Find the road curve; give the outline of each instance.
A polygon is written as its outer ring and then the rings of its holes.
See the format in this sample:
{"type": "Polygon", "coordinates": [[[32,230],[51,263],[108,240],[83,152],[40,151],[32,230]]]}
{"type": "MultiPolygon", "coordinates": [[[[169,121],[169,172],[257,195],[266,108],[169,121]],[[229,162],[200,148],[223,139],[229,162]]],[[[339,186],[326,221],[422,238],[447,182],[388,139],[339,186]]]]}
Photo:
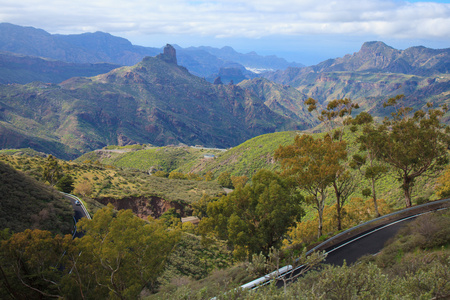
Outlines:
{"type": "MultiPolygon", "coordinates": [[[[76,223],[82,218],[85,217],[89,219],[91,219],[91,218],[85,207],[80,199],[73,195],[65,193],[62,193],[65,198],[71,201],[72,206],[74,211],[74,219],[76,223]],[[80,205],[76,205],[76,204],[77,199],[79,201],[80,205]]],[[[78,237],[78,238],[82,237],[82,233],[76,231],[76,225],[75,227],[75,231],[73,237],[78,237]]]]}
{"type": "MultiPolygon", "coordinates": [[[[395,236],[400,229],[419,216],[439,210],[450,208],[450,199],[444,199],[413,207],[406,209],[375,219],[345,231],[331,238],[307,252],[307,255],[315,251],[325,251],[327,254],[324,264],[343,265],[345,259],[347,264],[351,264],[357,261],[362,256],[378,253],[389,239],[395,236]]],[[[298,273],[301,272],[302,267],[298,267],[291,272],[278,276],[281,277],[290,278],[295,278],[298,273]]],[[[283,286],[284,282],[280,278],[277,282],[277,286],[283,286]]],[[[259,279],[259,284],[266,284],[270,281],[266,279],[264,283],[259,279]]],[[[256,288],[257,285],[251,287],[247,284],[242,288],[256,288]]],[[[261,278],[261,279],[270,277],[267,275],[261,278]]],[[[258,282],[257,278],[254,282],[258,282]]]]}

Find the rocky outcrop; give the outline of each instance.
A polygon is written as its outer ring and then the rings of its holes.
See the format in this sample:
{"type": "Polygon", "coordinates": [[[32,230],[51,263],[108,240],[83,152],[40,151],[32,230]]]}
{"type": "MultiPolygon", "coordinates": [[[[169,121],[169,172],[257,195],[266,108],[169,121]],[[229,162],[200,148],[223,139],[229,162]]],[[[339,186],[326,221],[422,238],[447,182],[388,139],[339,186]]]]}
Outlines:
{"type": "Polygon", "coordinates": [[[131,209],[135,215],[143,219],[147,219],[148,215],[154,218],[159,218],[162,214],[172,208],[174,208],[182,217],[186,216],[186,207],[180,203],[172,202],[167,201],[161,198],[156,196],[144,197],[145,196],[135,197],[132,196],[119,199],[104,197],[106,198],[95,199],[105,205],[111,203],[117,210],[126,209],[131,209]]]}
{"type": "Polygon", "coordinates": [[[164,52],[161,54],[157,55],[157,58],[161,59],[169,63],[177,64],[177,62],[176,51],[174,47],[169,44],[167,44],[164,49],[164,52]]]}

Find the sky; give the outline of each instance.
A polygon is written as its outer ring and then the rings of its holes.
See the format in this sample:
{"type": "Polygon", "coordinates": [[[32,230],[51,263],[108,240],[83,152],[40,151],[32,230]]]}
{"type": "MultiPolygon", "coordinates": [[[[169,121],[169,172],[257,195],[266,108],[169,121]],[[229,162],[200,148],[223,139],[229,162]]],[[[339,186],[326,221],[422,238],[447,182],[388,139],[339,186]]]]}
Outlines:
{"type": "Polygon", "coordinates": [[[244,53],[254,51],[261,55],[274,55],[308,65],[316,64],[327,59],[339,57],[359,51],[365,41],[382,41],[395,48],[402,50],[412,46],[423,46],[431,48],[450,48],[450,1],[376,0],[211,0],[50,0],[0,0],[0,22],[6,22],[18,25],[39,28],[53,34],[74,34],[101,31],[130,40],[135,45],[154,47],[161,47],[168,43],[186,47],[193,46],[232,47],[237,51],[244,53]]]}

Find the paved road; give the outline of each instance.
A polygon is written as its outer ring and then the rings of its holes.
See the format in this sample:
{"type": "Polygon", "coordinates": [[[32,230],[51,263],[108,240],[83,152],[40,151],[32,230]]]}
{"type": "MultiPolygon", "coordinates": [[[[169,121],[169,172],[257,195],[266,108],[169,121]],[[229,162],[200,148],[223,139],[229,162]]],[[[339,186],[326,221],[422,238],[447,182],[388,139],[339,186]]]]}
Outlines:
{"type": "MultiPolygon", "coordinates": [[[[403,210],[382,217],[353,228],[342,233],[328,240],[311,251],[318,249],[323,250],[328,254],[324,264],[343,265],[344,259],[348,265],[356,262],[360,258],[365,255],[375,255],[382,249],[388,240],[394,237],[401,228],[405,226],[420,215],[431,213],[437,210],[446,209],[450,209],[450,199],[443,199],[403,210]]],[[[243,288],[256,288],[261,284],[268,284],[272,276],[267,275],[241,286],[243,288]]],[[[295,278],[303,268],[301,266],[293,271],[293,274],[289,272],[282,276],[286,278],[295,278]]],[[[277,279],[277,286],[282,287],[284,284],[283,280],[277,279]]]]}
{"type": "Polygon", "coordinates": [[[343,265],[345,259],[347,264],[351,264],[357,261],[361,257],[368,254],[377,254],[384,246],[387,241],[395,236],[399,230],[413,220],[415,218],[411,218],[403,221],[398,221],[394,224],[391,224],[360,235],[354,238],[350,241],[346,241],[324,250],[328,253],[325,264],[343,265]]]}
{"type": "MultiPolygon", "coordinates": [[[[397,221],[395,223],[379,227],[363,233],[350,239],[337,244],[323,250],[328,253],[326,259],[322,264],[330,264],[340,266],[342,266],[345,260],[346,264],[349,265],[356,262],[360,258],[365,255],[373,255],[378,253],[384,246],[387,241],[395,236],[399,230],[413,220],[416,217],[403,220],[397,221]]],[[[299,267],[292,272],[287,274],[283,277],[290,278],[286,281],[292,281],[289,279],[294,278],[294,281],[303,268],[299,267]]],[[[280,279],[275,283],[280,288],[284,286],[284,281],[280,279]]]]}
{"type": "MultiPolygon", "coordinates": [[[[76,205],[76,203],[75,203],[77,199],[75,196],[68,194],[63,194],[64,197],[71,201],[72,206],[74,211],[74,216],[75,222],[78,222],[81,218],[86,217],[90,219],[90,217],[85,209],[82,204],[80,205],[76,205]]],[[[79,238],[83,236],[83,234],[79,232],[76,232],[75,236],[74,234],[74,238],[77,237],[79,238]]]]}

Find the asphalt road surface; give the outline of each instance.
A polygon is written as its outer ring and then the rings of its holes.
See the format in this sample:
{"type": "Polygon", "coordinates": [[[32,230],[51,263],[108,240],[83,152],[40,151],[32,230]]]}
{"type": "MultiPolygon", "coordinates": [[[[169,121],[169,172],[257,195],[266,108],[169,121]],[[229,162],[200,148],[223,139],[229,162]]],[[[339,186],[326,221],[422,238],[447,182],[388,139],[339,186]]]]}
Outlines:
{"type": "MultiPolygon", "coordinates": [[[[74,196],[67,194],[63,194],[64,197],[71,201],[72,206],[74,211],[74,216],[75,222],[79,222],[77,221],[84,217],[88,217],[85,210],[84,211],[83,206],[80,202],[80,205],[76,205],[76,200],[77,200],[74,196]]],[[[79,238],[83,236],[83,234],[77,231],[74,236],[74,238],[77,237],[79,238]]]]}
{"type": "Polygon", "coordinates": [[[410,219],[397,221],[395,223],[384,226],[359,235],[353,238],[349,241],[345,241],[325,250],[328,254],[324,263],[336,265],[342,266],[345,260],[348,265],[355,262],[364,255],[373,255],[378,253],[384,246],[387,241],[395,236],[399,230],[410,222],[416,218],[408,218],[410,219]]]}

